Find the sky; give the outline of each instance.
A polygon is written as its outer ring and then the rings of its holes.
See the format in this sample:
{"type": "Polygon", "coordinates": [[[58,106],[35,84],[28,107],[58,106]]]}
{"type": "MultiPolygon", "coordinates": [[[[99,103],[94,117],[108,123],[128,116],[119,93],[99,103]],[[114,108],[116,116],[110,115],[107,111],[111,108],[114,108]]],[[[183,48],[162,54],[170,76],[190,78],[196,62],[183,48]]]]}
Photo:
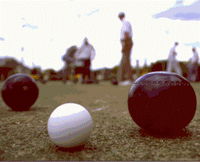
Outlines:
{"type": "Polygon", "coordinates": [[[106,67],[111,68],[119,64],[121,59],[121,54],[120,33],[121,23],[118,18],[118,13],[122,11],[126,13],[126,19],[132,24],[134,45],[132,51],[131,62],[134,67],[138,59],[142,67],[145,61],[149,64],[158,60],[167,59],[168,55],[170,49],[176,40],[180,44],[177,49],[177,59],[181,61],[187,61],[193,55],[191,50],[194,45],[200,52],[200,0],[14,0],[0,0],[0,57],[13,57],[22,62],[27,66],[31,67],[38,66],[43,69],[52,68],[59,70],[63,67],[64,63],[61,59],[67,49],[72,45],[81,46],[83,39],[87,37],[96,50],[96,56],[92,63],[92,69],[97,69],[106,67]]]}

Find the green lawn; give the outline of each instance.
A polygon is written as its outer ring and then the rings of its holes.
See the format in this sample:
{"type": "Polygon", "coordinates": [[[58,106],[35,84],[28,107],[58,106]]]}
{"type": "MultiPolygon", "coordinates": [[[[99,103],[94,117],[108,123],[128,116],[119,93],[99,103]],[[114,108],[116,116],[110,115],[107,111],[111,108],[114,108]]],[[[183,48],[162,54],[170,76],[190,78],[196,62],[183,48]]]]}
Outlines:
{"type": "MultiPolygon", "coordinates": [[[[89,85],[83,85],[79,84],[75,85],[69,85],[58,82],[50,82],[45,85],[38,83],[40,90],[40,95],[30,111],[24,112],[17,112],[11,111],[3,102],[0,98],[0,160],[116,160],[173,160],[200,160],[200,112],[199,108],[200,94],[200,83],[196,83],[192,84],[196,93],[198,102],[196,114],[192,121],[187,128],[187,133],[184,134],[175,138],[164,138],[151,136],[140,130],[138,126],[133,122],[128,112],[127,101],[128,92],[130,87],[114,86],[107,82],[103,82],[99,84],[89,85]],[[94,121],[94,128],[88,141],[84,147],[75,149],[65,149],[55,146],[50,140],[47,133],[47,124],[48,118],[52,111],[58,106],[67,102],[74,102],[82,105],[88,109],[92,116],[94,121]]],[[[3,86],[1,82],[0,87],[3,86]]]]}

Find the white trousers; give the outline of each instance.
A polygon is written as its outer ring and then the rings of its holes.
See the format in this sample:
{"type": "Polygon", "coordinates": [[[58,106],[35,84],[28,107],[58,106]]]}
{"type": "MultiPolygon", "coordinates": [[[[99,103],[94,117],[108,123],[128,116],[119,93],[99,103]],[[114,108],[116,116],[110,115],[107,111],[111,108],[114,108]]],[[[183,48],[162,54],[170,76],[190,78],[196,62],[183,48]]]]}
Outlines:
{"type": "Polygon", "coordinates": [[[180,75],[182,75],[182,71],[178,62],[176,61],[178,60],[168,60],[167,67],[167,71],[170,72],[174,71],[180,75]]]}

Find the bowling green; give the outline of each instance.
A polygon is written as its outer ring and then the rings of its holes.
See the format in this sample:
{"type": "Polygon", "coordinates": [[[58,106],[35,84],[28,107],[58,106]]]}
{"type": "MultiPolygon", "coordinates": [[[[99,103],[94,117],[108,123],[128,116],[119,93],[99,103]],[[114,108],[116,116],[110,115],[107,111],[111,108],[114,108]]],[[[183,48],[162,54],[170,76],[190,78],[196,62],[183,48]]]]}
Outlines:
{"type": "MultiPolygon", "coordinates": [[[[98,84],[89,85],[75,84],[64,84],[60,82],[49,82],[45,84],[38,83],[40,94],[38,99],[30,111],[24,112],[17,112],[11,111],[3,102],[1,97],[0,100],[0,160],[87,160],[110,160],[114,161],[139,160],[146,161],[163,160],[167,161],[172,160],[200,160],[200,108],[200,83],[193,83],[192,86],[194,87],[198,100],[196,113],[193,119],[185,131],[174,137],[163,137],[151,135],[139,129],[139,128],[132,120],[129,115],[127,105],[127,97],[130,86],[116,86],[112,85],[108,82],[102,82],[98,84]],[[67,102],[71,102],[78,103],[86,107],[92,115],[94,122],[94,128],[88,141],[85,146],[73,149],[65,149],[55,146],[49,139],[47,132],[47,124],[48,118],[52,111],[58,106],[67,102]]],[[[0,86],[1,87],[3,83],[1,81],[0,86]]]]}

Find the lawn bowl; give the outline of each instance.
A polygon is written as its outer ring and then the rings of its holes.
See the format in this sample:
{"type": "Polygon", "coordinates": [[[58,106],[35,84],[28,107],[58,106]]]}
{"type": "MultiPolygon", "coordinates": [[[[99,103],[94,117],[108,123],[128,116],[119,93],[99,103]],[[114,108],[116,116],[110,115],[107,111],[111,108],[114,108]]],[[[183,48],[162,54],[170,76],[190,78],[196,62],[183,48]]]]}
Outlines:
{"type": "Polygon", "coordinates": [[[34,79],[32,79],[29,75],[20,73],[19,73],[12,75],[6,79],[1,90],[1,94],[4,102],[13,110],[18,111],[26,111],[30,109],[37,99],[39,94],[39,90],[36,83],[34,79]]]}
{"type": "Polygon", "coordinates": [[[78,104],[72,103],[66,103],[57,107],[51,114],[48,120],[48,122],[47,127],[49,136],[52,142],[58,146],[66,148],[71,148],[80,146],[84,145],[87,140],[89,137],[93,127],[93,121],[91,116],[89,112],[82,106],[78,104]]]}
{"type": "Polygon", "coordinates": [[[144,75],[140,77],[135,81],[130,90],[128,96],[128,106],[129,112],[134,122],[143,129],[152,133],[161,134],[175,134],[179,131],[186,127],[191,121],[195,115],[196,107],[196,96],[194,91],[190,83],[186,79],[179,75],[175,73],[167,72],[152,72],[144,75]]]}

